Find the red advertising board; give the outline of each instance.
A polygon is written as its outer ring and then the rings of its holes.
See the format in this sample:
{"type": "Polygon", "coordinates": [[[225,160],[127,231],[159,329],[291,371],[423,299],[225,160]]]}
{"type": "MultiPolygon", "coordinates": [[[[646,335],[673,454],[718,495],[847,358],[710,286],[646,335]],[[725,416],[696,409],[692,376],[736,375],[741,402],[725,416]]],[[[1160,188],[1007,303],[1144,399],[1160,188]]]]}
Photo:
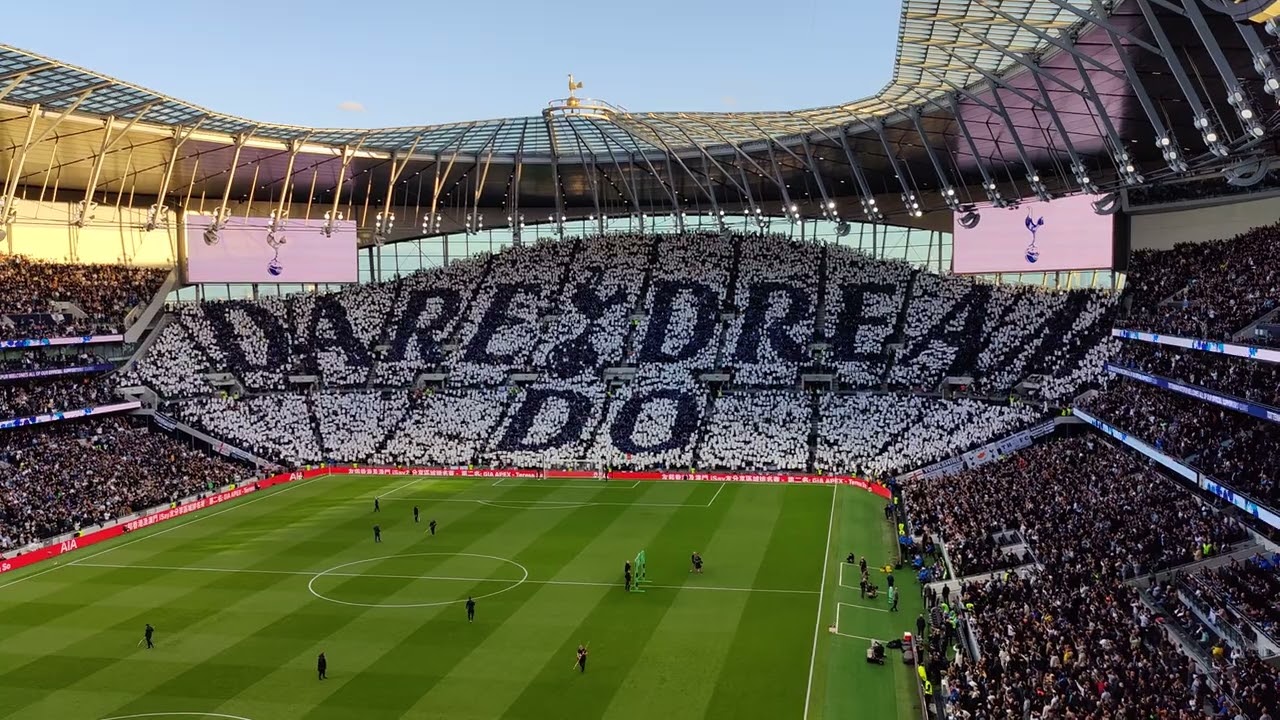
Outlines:
{"type": "MultiPolygon", "coordinates": [[[[0,561],[0,573],[12,571],[123,535],[146,527],[230,501],[276,485],[331,474],[443,477],[508,478],[540,478],[540,471],[529,469],[413,468],[347,466],[336,466],[284,473],[180,505],[154,511],[135,519],[0,561]]],[[[799,474],[717,473],[696,473],[657,471],[610,471],[607,477],[620,480],[812,484],[852,486],[888,499],[892,494],[885,486],[854,477],[799,474]]],[[[584,478],[595,474],[583,471],[584,478]]]]}
{"type": "Polygon", "coordinates": [[[842,485],[860,488],[887,499],[892,496],[890,490],[883,485],[852,476],[835,476],[781,473],[774,474],[756,473],[728,473],[712,472],[696,473],[661,471],[610,471],[609,479],[652,481],[688,481],[711,482],[810,484],[842,485]]]}

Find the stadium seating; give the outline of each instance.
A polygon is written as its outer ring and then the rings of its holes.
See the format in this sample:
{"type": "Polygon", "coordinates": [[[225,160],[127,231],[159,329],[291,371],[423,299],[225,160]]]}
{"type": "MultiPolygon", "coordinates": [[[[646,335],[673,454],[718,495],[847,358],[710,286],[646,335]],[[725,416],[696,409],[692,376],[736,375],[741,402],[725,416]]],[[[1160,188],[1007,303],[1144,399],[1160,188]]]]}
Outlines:
{"type": "Polygon", "coordinates": [[[1108,389],[1084,403],[1083,407],[1119,429],[1153,445],[1170,456],[1183,460],[1239,492],[1247,493],[1259,500],[1274,504],[1280,501],[1280,489],[1275,482],[1280,475],[1280,425],[1262,420],[1136,381],[1117,377],[1109,383],[1108,389]]]}
{"type": "MultiPolygon", "coordinates": [[[[974,376],[985,389],[1001,394],[1035,374],[1045,397],[1060,401],[1093,384],[1108,353],[1115,295],[1083,291],[1060,293],[999,287],[919,271],[902,262],[874,260],[847,248],[798,242],[772,235],[690,233],[681,235],[607,235],[515,247],[391,281],[326,294],[206,303],[179,309],[120,383],[147,385],[204,428],[226,427],[234,439],[284,461],[399,460],[401,456],[537,465],[547,455],[629,467],[688,466],[697,463],[806,469],[810,427],[787,431],[803,437],[804,449],[779,445],[734,458],[727,456],[746,434],[731,423],[765,423],[748,411],[778,401],[782,415],[810,419],[811,412],[786,394],[799,389],[801,372],[831,372],[843,388],[935,389],[948,375],[974,376]],[[410,396],[410,386],[426,372],[444,378],[440,404],[494,398],[502,406],[482,414],[485,433],[456,432],[416,452],[412,414],[437,406],[430,396],[410,396]],[[303,436],[252,436],[256,408],[313,426],[303,436]],[[250,395],[241,402],[207,399],[215,392],[205,376],[218,371],[232,374],[250,395]],[[267,399],[266,393],[292,392],[289,375],[316,376],[323,400],[267,399]],[[377,418],[377,441],[327,437],[373,416],[375,405],[391,413],[377,418]],[[725,372],[731,393],[717,412],[702,373],[725,372]],[[631,368],[635,378],[610,388],[603,373],[619,365],[631,368]],[[888,351],[894,338],[904,339],[901,352],[888,351]],[[814,342],[826,343],[828,351],[814,355],[814,342]]],[[[1036,416],[1031,410],[933,401],[884,399],[873,408],[842,400],[823,401],[817,409],[832,430],[819,444],[818,466],[830,471],[906,469],[994,439],[1036,416]],[[900,437],[877,448],[833,428],[882,414],[900,437]],[[903,423],[916,421],[925,429],[908,431],[903,423]]]]}
{"type": "Polygon", "coordinates": [[[91,265],[50,263],[4,254],[0,259],[0,317],[8,316],[12,326],[0,322],[0,339],[20,339],[124,332],[123,322],[130,309],[153,298],[168,273],[168,269],[138,268],[115,265],[91,265]],[[83,318],[57,310],[52,302],[69,302],[85,314],[83,318]]]}
{"type": "Polygon", "coordinates": [[[696,463],[701,469],[742,471],[759,470],[805,470],[808,462],[808,441],[812,412],[812,400],[798,391],[785,392],[731,393],[715,399],[705,430],[706,436],[696,463]]]}
{"type": "Polygon", "coordinates": [[[952,456],[976,446],[1007,435],[1034,422],[1042,414],[1029,407],[1001,405],[966,399],[952,401],[909,395],[863,393],[852,395],[822,395],[819,402],[820,416],[815,465],[826,472],[849,472],[885,476],[903,472],[952,456]]]}
{"type": "Polygon", "coordinates": [[[10,419],[43,414],[58,411],[77,410],[109,403],[114,397],[113,385],[93,377],[78,376],[59,378],[42,378],[13,381],[0,381],[0,419],[10,419]]]}
{"type": "Polygon", "coordinates": [[[1280,286],[1280,226],[1263,226],[1229,239],[1180,244],[1167,251],[1139,250],[1133,253],[1126,293],[1132,297],[1132,313],[1124,324],[1133,329],[1217,340],[1230,340],[1234,334],[1277,306],[1276,287],[1280,286]]]}
{"type": "Polygon", "coordinates": [[[905,501],[915,533],[946,540],[961,575],[1020,564],[1022,558],[1010,560],[993,547],[993,532],[1016,531],[1025,542],[1035,569],[963,585],[961,601],[981,657],[951,663],[945,675],[953,709],[978,717],[1024,717],[1027,712],[1045,717],[1073,711],[1087,717],[1109,708],[1123,708],[1141,715],[1179,717],[1194,699],[1190,692],[1191,662],[1169,640],[1126,579],[1195,560],[1207,542],[1215,553],[1246,537],[1242,528],[1233,520],[1202,504],[1169,480],[1154,475],[1093,436],[1050,442],[957,476],[916,480],[904,486],[905,501]]]}
{"type": "Polygon", "coordinates": [[[10,430],[0,433],[0,550],[8,550],[166,502],[244,479],[252,474],[248,468],[202,454],[169,437],[132,425],[123,417],[10,430]]]}
{"type": "Polygon", "coordinates": [[[1122,344],[1114,363],[1139,371],[1201,386],[1210,390],[1259,403],[1280,407],[1280,364],[1214,353],[1193,351],[1146,342],[1130,341],[1122,344]]]}

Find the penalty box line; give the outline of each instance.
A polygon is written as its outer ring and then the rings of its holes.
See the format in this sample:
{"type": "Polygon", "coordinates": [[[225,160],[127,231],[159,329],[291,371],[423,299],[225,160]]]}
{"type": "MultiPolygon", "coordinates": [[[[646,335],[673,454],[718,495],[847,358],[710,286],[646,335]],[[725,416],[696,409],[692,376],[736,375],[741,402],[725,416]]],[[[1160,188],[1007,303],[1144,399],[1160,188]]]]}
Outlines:
{"type": "MultiPolygon", "coordinates": [[[[197,572],[302,576],[313,577],[320,576],[329,577],[422,580],[501,583],[512,584],[517,580],[500,578],[433,575],[413,575],[287,570],[224,568],[193,566],[173,566],[79,562],[74,567],[91,568],[147,570],[177,572],[197,572]]],[[[648,588],[659,589],[758,593],[816,595],[819,591],[798,589],[646,584],[648,588]]],[[[617,587],[621,584],[617,582],[559,580],[547,579],[541,580],[527,578],[523,583],[558,586],[617,587]]]]}

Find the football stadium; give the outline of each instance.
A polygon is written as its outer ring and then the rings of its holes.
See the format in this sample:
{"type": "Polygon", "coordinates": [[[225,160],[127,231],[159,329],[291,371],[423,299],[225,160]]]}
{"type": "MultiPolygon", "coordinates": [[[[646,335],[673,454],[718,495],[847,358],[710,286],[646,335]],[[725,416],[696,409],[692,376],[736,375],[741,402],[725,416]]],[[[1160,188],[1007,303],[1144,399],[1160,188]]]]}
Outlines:
{"type": "Polygon", "coordinates": [[[892,70],[877,93],[850,101],[834,76],[826,106],[770,111],[634,111],[592,95],[588,74],[554,80],[560,96],[518,117],[385,128],[309,127],[229,114],[20,47],[0,45],[0,616],[0,718],[43,720],[273,720],[747,718],[938,720],[1272,720],[1280,705],[1280,3],[1273,0],[901,0],[892,70]]]}

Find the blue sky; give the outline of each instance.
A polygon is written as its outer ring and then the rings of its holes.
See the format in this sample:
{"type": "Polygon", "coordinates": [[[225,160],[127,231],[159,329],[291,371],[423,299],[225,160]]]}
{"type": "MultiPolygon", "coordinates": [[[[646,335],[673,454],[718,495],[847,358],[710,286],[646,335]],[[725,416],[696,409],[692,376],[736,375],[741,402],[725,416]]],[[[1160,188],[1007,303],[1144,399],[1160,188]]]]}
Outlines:
{"type": "Polygon", "coordinates": [[[877,91],[888,79],[894,58],[900,2],[894,0],[652,0],[640,3],[559,0],[548,2],[505,0],[376,0],[372,2],[250,0],[133,0],[97,3],[82,0],[52,9],[42,2],[22,2],[6,8],[3,42],[128,81],[220,111],[262,121],[318,126],[369,127],[424,124],[535,114],[552,98],[563,97],[569,71],[587,84],[584,93],[633,110],[699,110],[718,111],[792,109],[859,99],[877,91]]]}

